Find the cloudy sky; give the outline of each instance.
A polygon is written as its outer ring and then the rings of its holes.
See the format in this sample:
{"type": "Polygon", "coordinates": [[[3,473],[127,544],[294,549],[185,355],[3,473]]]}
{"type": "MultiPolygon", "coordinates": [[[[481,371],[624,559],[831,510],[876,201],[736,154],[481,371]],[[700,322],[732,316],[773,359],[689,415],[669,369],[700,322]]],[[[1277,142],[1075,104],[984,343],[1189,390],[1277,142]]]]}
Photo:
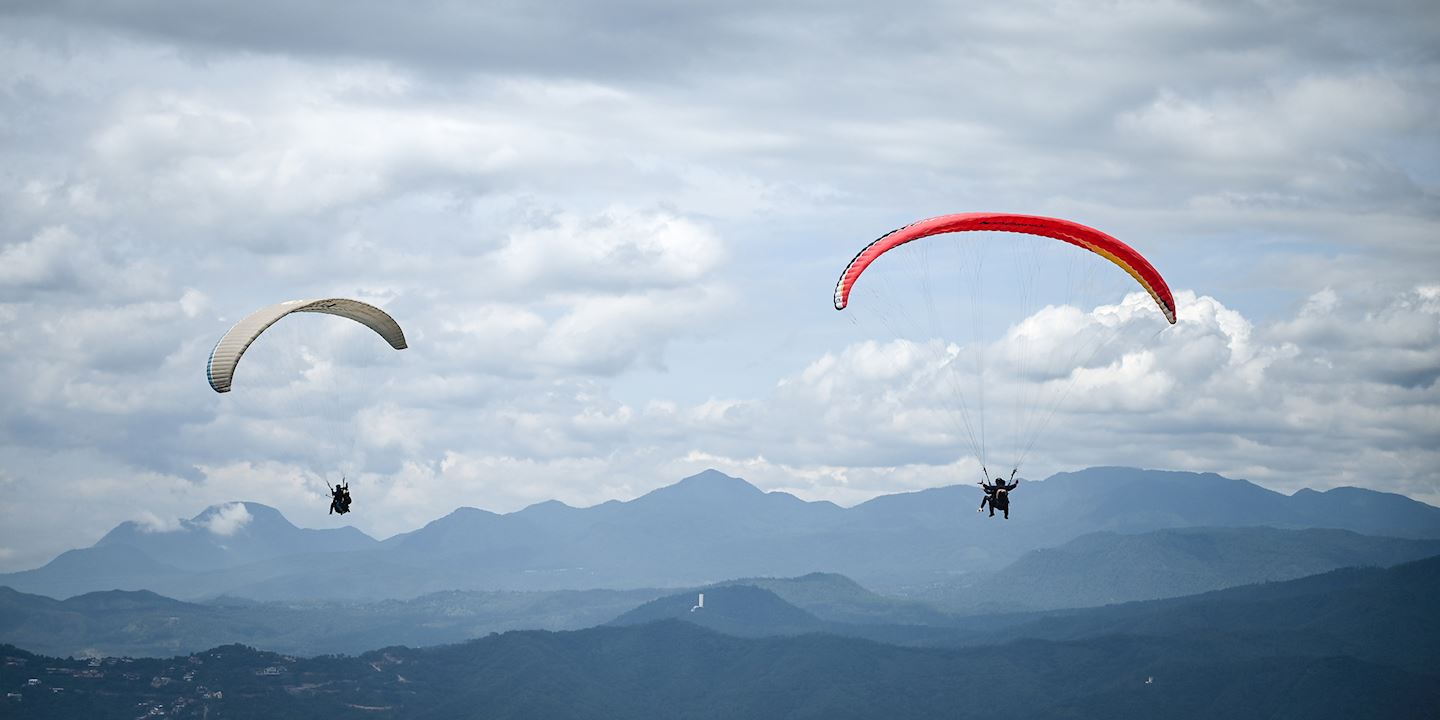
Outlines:
{"type": "MultiPolygon", "coordinates": [[[[982,451],[993,469],[1019,460],[999,429],[1055,407],[1024,460],[1023,477],[1107,464],[1218,472],[1284,491],[1355,484],[1440,503],[1440,20],[1433,2],[912,2],[584,2],[11,2],[0,10],[0,570],[31,568],[132,518],[163,528],[223,500],[263,501],[303,526],[329,527],[323,481],[349,475],[360,511],[344,519],[379,538],[414,528],[463,504],[506,512],[552,497],[577,505],[632,497],[710,466],[807,498],[851,504],[878,494],[973,480],[982,451]],[[859,248],[885,231],[926,216],[982,209],[1068,217],[1106,230],[1146,253],[1175,289],[1181,320],[1170,328],[1113,267],[1091,295],[1055,299],[1034,290],[1067,272],[1068,248],[1041,248],[1023,272],[993,257],[983,273],[914,261],[944,289],[985,281],[985,322],[967,321],[960,291],[935,333],[831,308],[834,278],[859,248]],[[327,316],[290,317],[250,349],[228,396],[212,393],[203,377],[209,347],[244,314],[280,299],[354,296],[387,308],[404,326],[412,347],[399,354],[359,326],[327,316]],[[961,428],[979,416],[974,359],[981,358],[993,441],[978,449],[961,428]]],[[[916,309],[898,273],[890,300],[916,309]]]]}

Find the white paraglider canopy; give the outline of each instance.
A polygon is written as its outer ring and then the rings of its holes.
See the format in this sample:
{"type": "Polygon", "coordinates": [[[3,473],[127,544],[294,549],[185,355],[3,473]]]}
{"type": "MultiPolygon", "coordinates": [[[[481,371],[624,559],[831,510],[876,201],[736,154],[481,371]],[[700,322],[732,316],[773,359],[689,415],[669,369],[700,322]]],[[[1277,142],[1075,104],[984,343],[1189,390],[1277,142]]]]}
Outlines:
{"type": "Polygon", "coordinates": [[[223,336],[212,351],[207,366],[207,378],[210,385],[218,394],[230,391],[234,373],[241,357],[249,346],[268,328],[291,313],[304,312],[322,313],[348,318],[366,326],[386,340],[394,349],[401,350],[407,347],[403,331],[391,316],[379,308],[357,300],[340,298],[286,301],[260,309],[239,322],[223,336]]]}

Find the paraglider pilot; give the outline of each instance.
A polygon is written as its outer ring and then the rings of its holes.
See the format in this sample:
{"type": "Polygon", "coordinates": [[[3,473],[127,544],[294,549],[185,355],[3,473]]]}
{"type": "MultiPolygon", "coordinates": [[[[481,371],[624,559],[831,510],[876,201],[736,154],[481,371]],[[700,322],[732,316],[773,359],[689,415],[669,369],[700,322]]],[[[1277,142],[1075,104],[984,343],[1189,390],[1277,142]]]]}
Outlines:
{"type": "Polygon", "coordinates": [[[345,514],[350,511],[351,499],[348,487],[348,482],[342,477],[342,484],[338,484],[332,488],[332,502],[330,508],[330,514],[345,514]]]}
{"type": "Polygon", "coordinates": [[[995,478],[992,485],[987,469],[982,466],[986,481],[979,482],[985,494],[977,512],[984,511],[988,503],[990,511],[988,516],[994,517],[996,509],[1003,510],[1004,518],[1008,520],[1009,510],[1008,493],[1018,487],[1019,481],[1014,479],[1019,468],[1012,470],[1008,486],[1004,478],[995,478]]]}

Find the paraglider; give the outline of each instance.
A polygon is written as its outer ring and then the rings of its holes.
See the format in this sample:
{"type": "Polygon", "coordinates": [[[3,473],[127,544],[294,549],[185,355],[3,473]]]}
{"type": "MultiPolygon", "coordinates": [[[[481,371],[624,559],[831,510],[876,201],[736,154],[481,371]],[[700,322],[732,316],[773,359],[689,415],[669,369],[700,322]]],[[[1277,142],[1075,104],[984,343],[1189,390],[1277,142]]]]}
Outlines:
{"type": "MultiPolygon", "coordinates": [[[[311,300],[291,300],[268,306],[254,312],[237,323],[220,339],[210,353],[206,368],[206,377],[211,388],[218,393],[229,393],[239,361],[251,344],[265,331],[290,314],[303,312],[329,314],[350,319],[367,327],[377,334],[396,350],[407,349],[407,343],[403,331],[394,318],[379,308],[357,300],[341,298],[327,298],[311,300]]],[[[342,476],[342,483],[332,487],[325,483],[332,497],[329,513],[342,515],[350,512],[352,499],[347,483],[342,476]]]]}
{"type": "Polygon", "coordinates": [[[985,494],[977,511],[980,512],[986,509],[987,503],[990,509],[989,516],[994,517],[996,509],[1003,510],[1005,520],[1009,518],[1009,493],[1018,487],[1019,481],[1014,477],[1019,468],[1012,470],[1008,486],[1004,478],[998,477],[993,480],[993,485],[986,469],[982,468],[985,478],[980,484],[985,494]]]}
{"type": "Polygon", "coordinates": [[[350,494],[347,481],[342,476],[342,484],[338,484],[331,489],[332,497],[332,502],[330,508],[330,514],[345,514],[349,512],[352,500],[350,494]]]}
{"type": "MultiPolygon", "coordinates": [[[[1100,353],[1124,333],[1133,331],[1128,352],[1143,352],[1144,336],[1152,331],[1139,286],[1167,322],[1153,333],[1178,322],[1176,303],[1168,284],[1151,262],[1129,245],[1098,229],[1060,218],[1006,213],[962,213],[924,219],[884,234],[863,247],[844,268],[833,290],[832,305],[871,332],[894,337],[898,363],[914,369],[913,380],[891,396],[919,403],[911,417],[946,419],[952,426],[910,436],[919,445],[939,446],[963,438],[982,468],[1000,452],[1017,471],[1075,386],[1091,392],[1098,383],[1078,381],[1105,375],[1106,366],[1117,366],[1121,358],[1100,353]]],[[[992,485],[986,471],[982,507],[1008,514],[1009,496],[1015,485],[997,477],[992,485]]]]}

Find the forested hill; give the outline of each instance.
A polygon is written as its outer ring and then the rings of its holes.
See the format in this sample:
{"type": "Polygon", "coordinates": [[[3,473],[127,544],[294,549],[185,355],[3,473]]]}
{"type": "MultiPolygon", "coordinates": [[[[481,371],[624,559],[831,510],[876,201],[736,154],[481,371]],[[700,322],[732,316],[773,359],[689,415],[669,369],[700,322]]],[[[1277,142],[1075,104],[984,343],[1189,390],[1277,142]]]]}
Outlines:
{"type": "Polygon", "coordinates": [[[427,651],[395,649],[357,657],[299,659],[230,646],[183,658],[100,663],[42,658],[0,646],[9,668],[0,677],[5,689],[22,697],[0,701],[7,718],[132,718],[157,707],[173,718],[350,718],[383,716],[417,718],[833,718],[1078,717],[1141,718],[1289,717],[1314,719],[1433,718],[1440,707],[1440,678],[1336,656],[1231,654],[1240,641],[1206,643],[1118,635],[1072,643],[1032,641],[964,650],[905,648],[828,635],[762,639],[738,639],[676,621],[629,628],[603,628],[567,633],[517,632],[427,651]],[[28,687],[21,678],[28,674],[41,682],[28,687]]]}
{"type": "Polygon", "coordinates": [[[1231,637],[1244,640],[1232,650],[1237,655],[1265,655],[1277,648],[1320,656],[1349,656],[1429,674],[1440,673],[1440,556],[1385,569],[1349,568],[1287,582],[1258,584],[1179,598],[1052,613],[1029,622],[998,625],[989,632],[972,633],[964,642],[992,644],[1027,638],[1068,641],[1122,634],[1149,637],[1190,637],[1197,643],[1229,644],[1231,637]]]}
{"type": "Polygon", "coordinates": [[[917,590],[913,595],[957,614],[978,614],[1082,607],[1181,596],[1254,583],[1295,579],[1344,567],[1376,566],[1385,567],[1440,554],[1440,540],[1373,537],[1342,530],[1319,529],[1289,530],[1261,527],[1241,528],[1177,528],[1137,534],[1097,533],[1083,536],[1058,547],[1030,551],[1009,566],[990,574],[976,574],[917,590]]]}
{"type": "MultiPolygon", "coordinates": [[[[1440,558],[1385,569],[1347,570],[1291,582],[1234,589],[1183,600],[1187,622],[1150,622],[1068,640],[1024,638],[973,648],[903,647],[825,634],[742,639],[674,620],[558,633],[525,630],[432,649],[389,648],[354,657],[293,658],[233,645],[166,660],[66,660],[38,657],[8,646],[1,648],[0,690],[9,693],[0,708],[6,718],[131,718],[159,707],[168,717],[295,718],[307,717],[520,718],[829,718],[1082,717],[1183,719],[1224,717],[1365,718],[1433,718],[1440,714],[1440,650],[1436,644],[1434,599],[1440,586],[1440,558]],[[1267,599],[1274,611],[1297,610],[1289,625],[1244,612],[1249,593],[1267,599]],[[1372,632],[1389,621],[1391,632],[1372,632]]],[[[1091,619],[1123,607],[1076,612],[1091,619]]],[[[1140,607],[1172,606],[1183,601],[1158,601],[1140,607]]]]}

